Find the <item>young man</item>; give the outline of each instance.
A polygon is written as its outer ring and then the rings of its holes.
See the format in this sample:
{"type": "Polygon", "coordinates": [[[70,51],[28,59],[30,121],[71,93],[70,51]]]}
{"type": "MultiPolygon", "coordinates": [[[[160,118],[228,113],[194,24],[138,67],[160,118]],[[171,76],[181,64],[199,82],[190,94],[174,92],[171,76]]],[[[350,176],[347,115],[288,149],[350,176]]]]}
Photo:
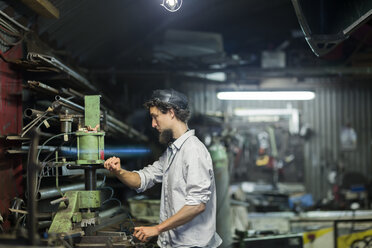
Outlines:
{"type": "Polygon", "coordinates": [[[162,183],[160,214],[160,222],[157,226],[143,227],[135,227],[134,236],[142,241],[146,241],[150,238],[158,235],[158,246],[163,247],[217,247],[223,242],[216,232],[216,202],[215,183],[212,163],[210,155],[206,148],[195,135],[195,130],[188,130],[187,121],[190,116],[187,97],[182,93],[172,90],[158,90],[154,91],[150,100],[144,104],[149,111],[152,118],[152,127],[158,129],[160,142],[169,145],[167,149],[157,161],[141,170],[132,172],[121,169],[119,158],[114,157],[107,159],[104,165],[106,169],[112,171],[126,185],[137,190],[137,192],[142,192],[150,188],[156,183],[162,183]]]}

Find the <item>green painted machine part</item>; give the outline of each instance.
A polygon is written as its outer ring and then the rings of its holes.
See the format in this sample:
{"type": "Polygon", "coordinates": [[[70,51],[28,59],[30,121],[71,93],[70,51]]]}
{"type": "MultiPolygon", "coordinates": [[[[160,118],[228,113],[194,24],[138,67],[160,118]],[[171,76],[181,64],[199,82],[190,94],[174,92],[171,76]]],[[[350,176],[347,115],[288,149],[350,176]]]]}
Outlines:
{"type": "MultiPolygon", "coordinates": [[[[100,96],[98,95],[92,95],[90,96],[85,96],[85,115],[84,113],[85,119],[85,126],[90,126],[91,128],[95,128],[96,126],[100,124],[100,96]]],[[[100,129],[99,127],[97,131],[101,130],[100,129]]]]}
{"type": "Polygon", "coordinates": [[[96,95],[92,96],[85,96],[85,126],[97,129],[93,131],[80,130],[75,133],[77,138],[77,157],[76,166],[68,167],[71,169],[84,169],[85,177],[85,191],[70,191],[65,193],[64,197],[65,197],[69,200],[60,203],[58,211],[55,216],[49,230],[49,233],[68,233],[75,229],[77,223],[80,223],[80,227],[86,227],[89,225],[94,225],[98,223],[96,210],[100,207],[101,203],[100,196],[100,191],[96,191],[96,169],[100,168],[104,162],[104,138],[105,132],[101,131],[99,127],[100,121],[100,96],[96,95]]]}
{"type": "Polygon", "coordinates": [[[104,138],[105,132],[76,132],[77,140],[77,154],[78,160],[77,158],[76,164],[80,165],[84,165],[103,164],[104,162],[104,138]]]}
{"type": "Polygon", "coordinates": [[[100,191],[96,190],[94,191],[80,191],[79,194],[79,208],[82,209],[95,208],[99,208],[101,203],[100,202],[100,191]]]}
{"type": "Polygon", "coordinates": [[[70,191],[65,194],[69,201],[68,207],[64,202],[60,203],[58,211],[56,214],[50,227],[48,233],[67,233],[73,230],[75,224],[80,222],[84,219],[95,218],[95,212],[83,212],[80,210],[99,208],[101,204],[100,195],[100,191],[70,191]]]}
{"type": "Polygon", "coordinates": [[[100,117],[100,95],[93,95],[91,96],[85,96],[85,126],[93,128],[98,127],[97,132],[86,132],[82,131],[76,132],[77,140],[77,154],[78,158],[75,164],[82,165],[87,165],[104,164],[104,137],[105,133],[99,131],[100,117]]]}

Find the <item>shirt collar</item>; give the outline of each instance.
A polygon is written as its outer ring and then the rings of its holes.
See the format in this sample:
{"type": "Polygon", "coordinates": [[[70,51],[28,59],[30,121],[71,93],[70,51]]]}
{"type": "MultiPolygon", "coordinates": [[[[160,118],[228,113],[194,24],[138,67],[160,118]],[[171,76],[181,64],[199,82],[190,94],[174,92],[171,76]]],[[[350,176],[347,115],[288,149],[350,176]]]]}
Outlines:
{"type": "Polygon", "coordinates": [[[173,149],[175,147],[179,150],[183,144],[190,136],[194,136],[195,134],[195,130],[189,130],[172,143],[173,144],[169,146],[173,149]]]}

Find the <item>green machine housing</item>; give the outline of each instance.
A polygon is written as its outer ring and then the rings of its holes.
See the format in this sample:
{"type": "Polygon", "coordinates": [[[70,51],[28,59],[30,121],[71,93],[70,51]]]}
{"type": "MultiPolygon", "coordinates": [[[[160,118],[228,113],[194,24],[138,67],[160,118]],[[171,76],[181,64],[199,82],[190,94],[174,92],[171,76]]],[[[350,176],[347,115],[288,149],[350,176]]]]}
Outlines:
{"type": "Polygon", "coordinates": [[[101,168],[104,162],[104,132],[100,130],[100,95],[93,95],[91,96],[85,96],[85,126],[88,127],[94,128],[94,131],[89,131],[85,129],[78,130],[76,133],[77,139],[77,160],[75,166],[70,166],[69,169],[84,169],[85,191],[70,191],[65,193],[60,204],[57,212],[49,229],[49,233],[71,233],[74,229],[82,227],[83,228],[90,225],[94,225],[98,223],[98,214],[97,209],[101,206],[100,191],[96,190],[96,169],[101,168]]]}

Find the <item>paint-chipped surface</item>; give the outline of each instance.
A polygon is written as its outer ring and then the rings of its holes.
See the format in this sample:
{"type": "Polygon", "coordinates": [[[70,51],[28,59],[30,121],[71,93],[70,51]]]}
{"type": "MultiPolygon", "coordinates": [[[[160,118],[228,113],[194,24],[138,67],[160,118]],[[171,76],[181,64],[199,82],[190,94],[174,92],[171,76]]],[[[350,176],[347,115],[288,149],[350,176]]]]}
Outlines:
{"type": "MultiPolygon", "coordinates": [[[[22,161],[20,157],[10,157],[3,154],[10,144],[1,136],[12,135],[16,135],[20,134],[22,123],[22,79],[20,74],[12,70],[9,65],[2,60],[0,60],[0,212],[4,219],[4,229],[7,229],[11,226],[7,218],[9,214],[10,201],[16,196],[23,197],[22,178],[22,161]]],[[[11,59],[22,58],[22,45],[14,47],[2,55],[7,58],[11,59]]]]}

